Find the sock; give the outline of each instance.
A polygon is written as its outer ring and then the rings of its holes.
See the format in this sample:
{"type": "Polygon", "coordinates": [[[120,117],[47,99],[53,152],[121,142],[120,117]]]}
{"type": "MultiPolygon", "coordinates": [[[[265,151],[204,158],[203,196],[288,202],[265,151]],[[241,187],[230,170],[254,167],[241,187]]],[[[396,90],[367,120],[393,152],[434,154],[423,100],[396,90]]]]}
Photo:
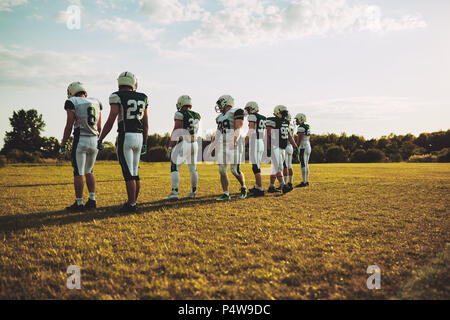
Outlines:
{"type": "Polygon", "coordinates": [[[255,186],[256,189],[262,191],[264,191],[263,187],[255,186]]]}
{"type": "Polygon", "coordinates": [[[93,193],[89,193],[89,199],[93,201],[97,200],[95,198],[95,192],[91,192],[93,193]]]}
{"type": "Polygon", "coordinates": [[[132,207],[134,207],[138,204],[134,203],[129,205],[132,207]]]}
{"type": "Polygon", "coordinates": [[[291,174],[289,177],[289,183],[293,184],[292,183],[293,181],[293,177],[291,174]]]}
{"type": "Polygon", "coordinates": [[[83,198],[76,198],[77,205],[83,205],[83,198]]]}
{"type": "Polygon", "coordinates": [[[247,186],[245,184],[240,188],[244,188],[247,189],[247,186]]]}
{"type": "Polygon", "coordinates": [[[176,189],[172,189],[172,192],[174,192],[178,193],[178,188],[176,189]]]}
{"type": "Polygon", "coordinates": [[[180,176],[178,171],[175,171],[171,173],[172,190],[178,190],[179,185],[180,181],[180,176]]]}
{"type": "Polygon", "coordinates": [[[195,193],[197,188],[198,182],[198,174],[197,172],[193,172],[191,175],[191,180],[192,192],[195,193]]]}
{"type": "Polygon", "coordinates": [[[192,189],[192,193],[196,193],[197,189],[197,187],[193,187],[192,189]]]}
{"type": "Polygon", "coordinates": [[[224,191],[224,194],[228,196],[230,195],[228,190],[224,191]]]}

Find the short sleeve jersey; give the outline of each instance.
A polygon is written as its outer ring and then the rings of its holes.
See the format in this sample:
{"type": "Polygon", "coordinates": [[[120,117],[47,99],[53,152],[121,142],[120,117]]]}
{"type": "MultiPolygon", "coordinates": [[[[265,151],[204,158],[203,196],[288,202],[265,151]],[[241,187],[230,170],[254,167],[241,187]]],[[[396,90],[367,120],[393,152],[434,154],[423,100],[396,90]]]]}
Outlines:
{"type": "Polygon", "coordinates": [[[228,129],[229,130],[234,130],[235,128],[235,120],[243,120],[245,115],[243,109],[237,108],[233,108],[228,111],[224,114],[220,114],[216,119],[216,122],[218,126],[218,129],[223,133],[221,134],[226,134],[228,129]]]}
{"type": "Polygon", "coordinates": [[[75,119],[74,128],[78,131],[80,135],[85,136],[98,136],[99,134],[97,127],[97,125],[100,115],[102,109],[102,105],[100,101],[94,98],[73,97],[65,101],[65,110],[71,110],[75,115],[75,119]]]}
{"type": "Polygon", "coordinates": [[[148,106],[148,98],[145,94],[133,91],[118,91],[110,95],[109,100],[110,104],[119,104],[118,125],[118,132],[121,133],[129,132],[134,133],[143,133],[144,130],[143,125],[143,121],[144,113],[148,106]]]}
{"type": "Polygon", "coordinates": [[[258,139],[262,139],[264,138],[264,134],[266,127],[266,117],[263,116],[257,113],[253,114],[250,114],[248,117],[248,122],[251,123],[251,122],[255,123],[256,138],[258,139]]]}
{"type": "Polygon", "coordinates": [[[267,122],[266,123],[267,127],[271,127],[273,129],[278,130],[274,133],[273,131],[272,133],[276,138],[278,135],[278,141],[275,141],[278,143],[278,147],[282,149],[284,149],[287,147],[289,138],[289,121],[285,119],[283,119],[276,117],[269,117],[271,118],[267,118],[267,122]]]}
{"type": "Polygon", "coordinates": [[[304,135],[300,146],[298,147],[303,148],[310,142],[310,134],[311,136],[310,126],[307,124],[301,124],[297,129],[297,133],[300,134],[300,133],[304,135]]]}
{"type": "Polygon", "coordinates": [[[186,130],[188,130],[191,135],[197,135],[201,118],[200,114],[191,110],[180,110],[175,113],[174,120],[177,120],[182,121],[182,128],[186,130]]]}

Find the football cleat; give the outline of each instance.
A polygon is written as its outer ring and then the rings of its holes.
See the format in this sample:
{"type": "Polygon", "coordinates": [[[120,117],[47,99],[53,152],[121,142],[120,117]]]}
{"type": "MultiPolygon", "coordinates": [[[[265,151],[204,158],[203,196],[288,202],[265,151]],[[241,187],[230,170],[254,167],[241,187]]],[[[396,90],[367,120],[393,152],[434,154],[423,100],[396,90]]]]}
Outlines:
{"type": "Polygon", "coordinates": [[[230,195],[224,193],[222,196],[216,199],[218,201],[227,201],[231,200],[231,199],[230,195]]]}
{"type": "Polygon", "coordinates": [[[66,207],[66,210],[70,212],[80,212],[84,211],[85,208],[83,204],[79,205],[78,205],[76,201],[75,201],[73,205],[68,207],[66,207]]]}
{"type": "Polygon", "coordinates": [[[178,192],[174,191],[173,191],[163,200],[177,200],[179,199],[179,195],[178,192]]]}
{"type": "Polygon", "coordinates": [[[192,192],[188,194],[186,198],[189,199],[195,199],[196,197],[196,193],[194,192],[192,192]]]}
{"type": "Polygon", "coordinates": [[[289,183],[287,184],[290,190],[292,191],[293,190],[293,186],[292,183],[289,183]]]}
{"type": "Polygon", "coordinates": [[[259,190],[255,187],[253,187],[253,188],[248,190],[249,193],[252,194],[257,192],[259,190]]]}
{"type": "Polygon", "coordinates": [[[272,186],[266,191],[269,193],[279,193],[279,189],[278,191],[274,186],[272,186]]]}
{"type": "Polygon", "coordinates": [[[95,209],[96,207],[96,201],[94,200],[89,199],[86,203],[85,205],[85,209],[95,209]]]}
{"type": "Polygon", "coordinates": [[[292,191],[286,183],[285,185],[283,185],[282,189],[282,193],[284,194],[288,193],[292,191]]]}
{"type": "Polygon", "coordinates": [[[137,212],[137,207],[138,209],[137,205],[133,206],[131,206],[128,202],[126,203],[122,206],[122,207],[119,212],[122,213],[133,213],[137,212]]]}
{"type": "Polygon", "coordinates": [[[240,198],[243,199],[247,198],[248,195],[247,188],[243,187],[242,186],[241,191],[240,198]]]}
{"type": "Polygon", "coordinates": [[[309,184],[302,182],[302,183],[296,186],[296,188],[300,188],[308,186],[309,184]]]}

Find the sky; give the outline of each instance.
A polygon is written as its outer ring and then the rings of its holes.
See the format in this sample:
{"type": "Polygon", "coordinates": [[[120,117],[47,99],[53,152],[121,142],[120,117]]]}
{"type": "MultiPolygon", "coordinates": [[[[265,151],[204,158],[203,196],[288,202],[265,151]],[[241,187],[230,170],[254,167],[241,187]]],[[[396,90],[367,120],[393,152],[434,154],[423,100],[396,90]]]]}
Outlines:
{"type": "MultiPolygon", "coordinates": [[[[244,107],[249,100],[258,102],[262,115],[271,116],[276,105],[283,104],[294,114],[306,113],[312,133],[358,134],[367,138],[380,137],[384,135],[428,132],[450,129],[450,0],[147,0],[135,1],[113,0],[72,0],[68,1],[0,0],[0,146],[3,146],[4,133],[11,130],[8,119],[14,110],[35,108],[42,114],[47,125],[43,135],[62,138],[66,115],[64,108],[67,86],[74,81],[81,81],[87,88],[89,96],[98,98],[104,105],[103,124],[109,112],[108,96],[117,89],[117,76],[124,71],[131,71],[138,77],[139,90],[149,96],[149,115],[150,133],[164,133],[172,130],[176,99],[186,93],[192,97],[194,107],[202,116],[202,132],[206,134],[215,130],[215,103],[220,95],[229,94],[235,98],[237,107],[244,107]],[[77,9],[80,19],[77,26],[77,9]]],[[[115,132],[105,140],[115,140],[115,132]]]]}

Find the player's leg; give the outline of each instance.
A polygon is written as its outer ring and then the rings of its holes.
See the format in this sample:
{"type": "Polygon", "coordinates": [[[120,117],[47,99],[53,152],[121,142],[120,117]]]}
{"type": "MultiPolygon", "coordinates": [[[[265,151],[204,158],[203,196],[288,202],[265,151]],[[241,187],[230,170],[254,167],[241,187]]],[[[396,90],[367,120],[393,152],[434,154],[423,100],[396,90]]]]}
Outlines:
{"type": "Polygon", "coordinates": [[[192,143],[187,143],[186,149],[187,148],[188,159],[186,159],[187,166],[190,173],[191,183],[191,192],[188,196],[188,198],[195,198],[198,185],[197,159],[198,147],[197,141],[192,143]]]}
{"type": "Polygon", "coordinates": [[[301,149],[299,149],[299,158],[301,170],[302,176],[302,183],[296,186],[297,187],[302,187],[306,186],[306,182],[307,176],[306,177],[307,171],[305,157],[305,149],[303,148],[301,149]]]}
{"type": "Polygon", "coordinates": [[[245,181],[245,177],[243,173],[240,169],[240,167],[242,160],[243,152],[241,143],[241,139],[238,143],[237,147],[234,149],[234,153],[233,162],[231,165],[231,171],[240,184],[241,186],[241,193],[240,197],[241,199],[245,199],[247,197],[248,193],[245,181]]]}
{"type": "Polygon", "coordinates": [[[93,173],[93,169],[97,156],[98,152],[97,145],[97,137],[89,137],[89,147],[86,154],[85,170],[86,184],[89,191],[89,200],[85,203],[85,208],[88,209],[96,208],[95,189],[96,186],[95,177],[93,173]]]}
{"type": "Polygon", "coordinates": [[[226,200],[230,200],[229,187],[229,182],[227,173],[229,164],[219,164],[219,171],[222,189],[223,190],[223,194],[220,198],[216,199],[220,201],[226,200]]]}
{"type": "Polygon", "coordinates": [[[270,183],[268,191],[270,193],[277,193],[278,191],[275,187],[275,181],[276,181],[283,166],[280,162],[280,149],[277,147],[273,146],[271,152],[271,162],[272,170],[270,178],[270,183]],[[280,168],[281,165],[281,170],[280,168]]]}
{"type": "Polygon", "coordinates": [[[83,178],[84,170],[85,157],[85,153],[83,149],[83,140],[80,141],[80,137],[79,133],[75,133],[72,148],[71,156],[72,164],[74,171],[74,187],[76,200],[72,206],[66,208],[67,210],[76,212],[77,211],[84,211],[83,198],[83,194],[84,182],[83,178]]]}
{"type": "Polygon", "coordinates": [[[311,151],[311,146],[309,145],[307,145],[305,149],[304,157],[305,169],[305,182],[306,186],[309,186],[309,162],[311,151]]]}
{"type": "Polygon", "coordinates": [[[290,189],[292,189],[293,175],[292,161],[293,157],[293,148],[290,144],[286,150],[286,158],[285,162],[286,166],[286,171],[287,171],[285,175],[287,178],[287,184],[290,189]]]}
{"type": "Polygon", "coordinates": [[[133,159],[132,140],[131,142],[132,137],[126,133],[119,133],[117,147],[118,158],[122,169],[122,171],[126,186],[128,200],[126,204],[122,207],[121,211],[131,211],[131,204],[135,203],[136,191],[136,183],[133,179],[132,172],[133,159]]]}
{"type": "Polygon", "coordinates": [[[134,143],[132,147],[133,153],[133,166],[132,171],[133,179],[135,183],[135,195],[134,199],[135,201],[134,205],[136,205],[140,190],[140,186],[139,167],[141,154],[142,150],[143,140],[143,135],[138,133],[133,135],[134,140],[133,138],[134,143]]]}

